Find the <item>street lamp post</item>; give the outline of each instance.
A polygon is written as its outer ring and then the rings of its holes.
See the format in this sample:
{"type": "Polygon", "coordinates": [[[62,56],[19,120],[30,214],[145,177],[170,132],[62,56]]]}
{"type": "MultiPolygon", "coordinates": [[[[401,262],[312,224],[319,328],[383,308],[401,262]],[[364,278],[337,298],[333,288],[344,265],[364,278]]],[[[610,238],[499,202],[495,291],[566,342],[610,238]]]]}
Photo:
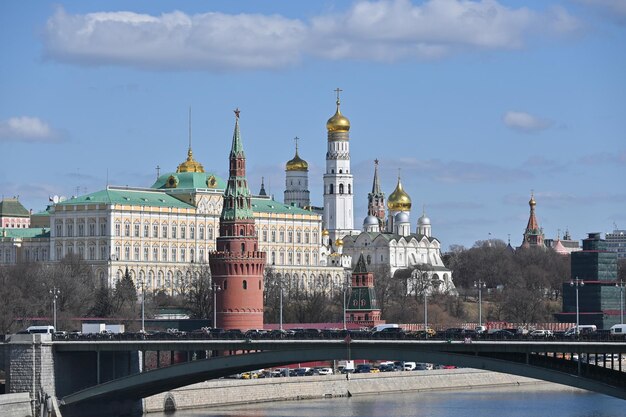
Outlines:
{"type": "Polygon", "coordinates": [[[141,332],[145,334],[145,289],[144,285],[145,285],[143,278],[138,281],[141,286],[141,332]]]}
{"type": "Polygon", "coordinates": [[[221,287],[217,284],[215,283],[212,284],[213,296],[213,328],[216,328],[217,326],[216,314],[217,310],[216,301],[216,297],[217,291],[221,291],[221,287]]]}
{"type": "Polygon", "coordinates": [[[579,325],[580,325],[579,318],[579,293],[578,295],[579,287],[584,287],[584,281],[579,279],[577,276],[575,280],[570,282],[570,286],[575,287],[576,295],[576,335],[578,338],[580,330],[579,325]]]}
{"type": "Polygon", "coordinates": [[[479,325],[482,329],[482,289],[486,287],[486,283],[480,279],[478,281],[474,281],[474,288],[478,288],[479,302],[479,325]]]}
{"type": "Polygon", "coordinates": [[[623,295],[626,284],[622,281],[624,280],[620,280],[618,284],[617,282],[615,286],[620,288],[620,324],[624,324],[624,297],[623,295]]]}
{"type": "Polygon", "coordinates": [[[279,281],[280,296],[279,301],[280,299],[279,306],[279,316],[280,314],[279,321],[279,328],[282,332],[283,328],[283,296],[282,279],[282,275],[279,281]]]}
{"type": "Polygon", "coordinates": [[[60,293],[60,291],[57,287],[53,287],[53,289],[49,290],[49,292],[52,296],[53,300],[53,325],[56,332],[57,330],[57,311],[56,313],[57,300],[60,293]]]}
{"type": "MultiPolygon", "coordinates": [[[[425,287],[424,292],[424,332],[426,332],[428,328],[428,317],[427,298],[427,290],[425,287]]],[[[425,333],[426,335],[428,334],[426,333],[425,333]]]]}

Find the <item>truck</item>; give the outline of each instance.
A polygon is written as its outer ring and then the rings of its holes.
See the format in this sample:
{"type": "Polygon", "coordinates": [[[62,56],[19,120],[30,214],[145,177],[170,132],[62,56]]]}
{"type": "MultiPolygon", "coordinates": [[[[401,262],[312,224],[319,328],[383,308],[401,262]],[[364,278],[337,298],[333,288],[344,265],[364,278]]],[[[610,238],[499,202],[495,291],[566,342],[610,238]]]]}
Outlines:
{"type": "Polygon", "coordinates": [[[116,334],[125,332],[125,328],[124,324],[117,324],[95,323],[82,323],[82,334],[94,334],[111,333],[116,334]]]}
{"type": "Polygon", "coordinates": [[[397,324],[379,324],[381,325],[374,326],[373,329],[374,332],[379,332],[385,329],[394,329],[399,328],[401,327],[397,324]]]}
{"type": "Polygon", "coordinates": [[[347,373],[353,373],[355,369],[353,360],[342,360],[338,361],[337,366],[338,371],[339,371],[344,374],[347,373]]]}

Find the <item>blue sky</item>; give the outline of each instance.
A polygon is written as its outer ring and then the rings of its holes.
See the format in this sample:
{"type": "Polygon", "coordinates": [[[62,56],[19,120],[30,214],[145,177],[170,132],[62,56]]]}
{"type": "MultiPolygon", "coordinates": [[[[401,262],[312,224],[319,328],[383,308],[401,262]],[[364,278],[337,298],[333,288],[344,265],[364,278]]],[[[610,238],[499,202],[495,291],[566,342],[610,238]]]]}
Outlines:
{"type": "Polygon", "coordinates": [[[388,196],[393,190],[399,170],[413,202],[411,221],[415,223],[424,205],[444,250],[451,244],[473,245],[474,241],[494,237],[519,245],[527,221],[530,192],[534,189],[538,219],[548,238],[567,228],[577,240],[590,232],[626,228],[626,2],[622,0],[520,1],[403,0],[359,2],[227,1],[4,1],[0,5],[0,193],[6,197],[17,195],[28,209],[43,210],[52,194],[68,196],[101,190],[108,180],[112,185],[151,186],[159,165],[163,172],[173,171],[186,155],[188,136],[188,109],[191,105],[194,156],[209,170],[226,177],[228,152],[234,123],[233,108],[241,108],[241,129],[248,160],[248,177],[256,192],[264,175],[268,189],[282,202],[285,162],[293,156],[293,137],[300,137],[300,155],[310,163],[310,187],[313,204],[321,205],[326,146],[325,122],[334,112],[334,88],[342,88],[342,111],[350,120],[352,168],[355,176],[355,225],[362,224],[373,173],[373,159],[379,158],[382,186],[388,196]]]}

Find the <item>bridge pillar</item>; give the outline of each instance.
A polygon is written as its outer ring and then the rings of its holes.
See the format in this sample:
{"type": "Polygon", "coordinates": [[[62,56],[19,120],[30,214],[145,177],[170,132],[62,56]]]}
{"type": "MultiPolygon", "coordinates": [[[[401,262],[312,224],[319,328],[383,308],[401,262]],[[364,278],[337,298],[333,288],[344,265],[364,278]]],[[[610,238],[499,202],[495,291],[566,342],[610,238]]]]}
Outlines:
{"type": "Polygon", "coordinates": [[[45,334],[17,334],[11,336],[7,356],[6,387],[8,393],[29,392],[33,416],[44,401],[46,395],[55,396],[55,377],[51,335],[45,334]]]}

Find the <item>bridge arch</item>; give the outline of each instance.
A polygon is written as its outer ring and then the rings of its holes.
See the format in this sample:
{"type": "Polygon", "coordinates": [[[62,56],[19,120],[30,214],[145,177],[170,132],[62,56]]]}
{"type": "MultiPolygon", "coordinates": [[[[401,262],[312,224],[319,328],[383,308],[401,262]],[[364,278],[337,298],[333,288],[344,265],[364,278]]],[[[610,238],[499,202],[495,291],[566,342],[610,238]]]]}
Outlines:
{"type": "Polygon", "coordinates": [[[373,347],[365,346],[339,344],[331,347],[303,349],[285,349],[246,354],[212,358],[184,363],[133,375],[88,388],[62,398],[61,403],[67,405],[84,401],[108,398],[125,399],[138,399],[207,380],[258,369],[282,366],[295,363],[353,358],[375,360],[382,358],[406,361],[427,362],[446,364],[505,373],[532,378],[597,392],[626,400],[626,390],[595,380],[557,371],[552,369],[483,356],[437,351],[419,351],[385,345],[373,347]]]}

